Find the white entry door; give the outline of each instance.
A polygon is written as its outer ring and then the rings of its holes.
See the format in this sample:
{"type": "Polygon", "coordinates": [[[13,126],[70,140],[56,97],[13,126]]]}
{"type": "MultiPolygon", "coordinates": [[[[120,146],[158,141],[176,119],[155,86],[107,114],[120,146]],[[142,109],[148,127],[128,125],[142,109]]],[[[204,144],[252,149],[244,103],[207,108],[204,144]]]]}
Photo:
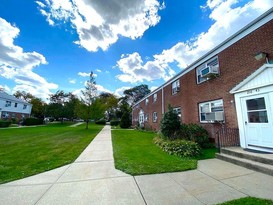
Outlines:
{"type": "Polygon", "coordinates": [[[242,102],[243,113],[245,132],[246,146],[250,148],[273,148],[273,122],[271,110],[269,100],[268,94],[263,94],[261,95],[257,95],[249,97],[242,98],[241,104],[242,102]]]}

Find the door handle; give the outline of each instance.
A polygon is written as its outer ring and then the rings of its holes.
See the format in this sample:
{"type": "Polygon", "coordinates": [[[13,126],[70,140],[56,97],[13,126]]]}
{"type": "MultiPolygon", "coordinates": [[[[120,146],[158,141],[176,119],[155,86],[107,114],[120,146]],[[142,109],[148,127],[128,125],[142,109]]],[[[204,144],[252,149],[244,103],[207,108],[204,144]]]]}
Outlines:
{"type": "Polygon", "coordinates": [[[245,121],[245,125],[247,125],[247,121],[245,121]]]}

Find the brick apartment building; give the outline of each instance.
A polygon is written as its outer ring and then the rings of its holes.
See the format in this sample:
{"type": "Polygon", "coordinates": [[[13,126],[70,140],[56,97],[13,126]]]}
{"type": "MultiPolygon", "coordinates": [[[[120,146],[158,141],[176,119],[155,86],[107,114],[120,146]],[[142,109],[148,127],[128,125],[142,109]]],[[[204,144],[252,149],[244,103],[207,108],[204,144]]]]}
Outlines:
{"type": "MultiPolygon", "coordinates": [[[[148,129],[159,130],[160,121],[169,104],[175,109],[181,118],[181,122],[186,123],[197,123],[206,128],[212,138],[216,139],[216,136],[222,128],[239,130],[239,134],[238,139],[241,147],[258,150],[273,152],[273,8],[246,26],[212,50],[190,65],[164,84],[133,105],[132,118],[132,122],[134,126],[140,125],[148,129]]],[[[228,137],[223,134],[223,138],[228,137]]]]}

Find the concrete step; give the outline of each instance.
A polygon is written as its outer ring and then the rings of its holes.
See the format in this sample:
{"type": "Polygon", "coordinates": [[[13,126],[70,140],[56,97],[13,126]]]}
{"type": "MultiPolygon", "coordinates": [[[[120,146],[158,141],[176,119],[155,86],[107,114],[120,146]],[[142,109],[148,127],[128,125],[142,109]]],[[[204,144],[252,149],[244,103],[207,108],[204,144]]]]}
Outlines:
{"type": "Polygon", "coordinates": [[[216,158],[229,162],[230,162],[237,165],[253,170],[267,174],[273,176],[273,165],[261,163],[256,161],[251,160],[243,158],[241,158],[234,156],[222,153],[217,153],[216,156],[216,158]]]}
{"type": "Polygon", "coordinates": [[[244,150],[241,148],[237,148],[233,147],[235,148],[223,148],[221,149],[221,153],[228,155],[230,155],[236,157],[250,160],[261,163],[271,165],[273,165],[273,154],[264,154],[252,152],[248,152],[244,150]]]}

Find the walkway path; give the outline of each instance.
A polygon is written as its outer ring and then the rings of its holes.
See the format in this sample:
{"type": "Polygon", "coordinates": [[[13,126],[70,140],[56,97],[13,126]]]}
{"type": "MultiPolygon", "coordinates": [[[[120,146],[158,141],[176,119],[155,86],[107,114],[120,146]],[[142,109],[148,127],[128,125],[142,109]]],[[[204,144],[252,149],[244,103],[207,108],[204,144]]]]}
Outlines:
{"type": "Polygon", "coordinates": [[[146,204],[213,204],[250,195],[251,196],[273,199],[273,177],[250,170],[219,160],[215,159],[199,161],[197,170],[182,172],[150,175],[138,176],[134,177],[126,174],[114,168],[110,126],[105,126],[104,128],[78,158],[74,163],[40,174],[20,180],[5,184],[0,186],[0,204],[6,205],[11,204],[29,205],[34,204],[63,204],[67,205],[72,204],[135,204],[137,205],[146,204]]]}

